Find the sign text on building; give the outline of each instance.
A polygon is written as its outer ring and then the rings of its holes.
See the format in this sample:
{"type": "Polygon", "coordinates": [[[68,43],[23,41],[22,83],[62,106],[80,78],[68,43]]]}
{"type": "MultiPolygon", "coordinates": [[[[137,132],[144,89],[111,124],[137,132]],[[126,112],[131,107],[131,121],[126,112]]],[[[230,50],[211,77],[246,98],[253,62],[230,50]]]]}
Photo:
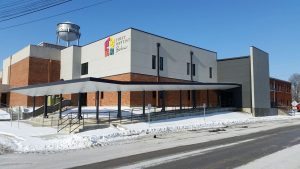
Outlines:
{"type": "Polygon", "coordinates": [[[126,36],[122,36],[117,38],[109,37],[107,38],[104,45],[105,51],[105,57],[107,57],[115,54],[128,48],[128,43],[129,45],[130,38],[129,38],[126,36]]]}

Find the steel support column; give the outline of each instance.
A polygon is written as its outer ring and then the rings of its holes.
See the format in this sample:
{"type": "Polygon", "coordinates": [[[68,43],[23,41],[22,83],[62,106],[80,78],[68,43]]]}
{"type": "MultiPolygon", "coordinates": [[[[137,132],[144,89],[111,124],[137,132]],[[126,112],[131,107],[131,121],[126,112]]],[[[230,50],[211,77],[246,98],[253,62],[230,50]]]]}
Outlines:
{"type": "Polygon", "coordinates": [[[62,116],[62,94],[60,94],[60,98],[59,101],[60,99],[59,110],[59,117],[61,120],[62,116]]]}
{"type": "Polygon", "coordinates": [[[219,107],[222,107],[221,95],[221,91],[218,91],[217,96],[218,94],[218,101],[219,107]]]}
{"type": "Polygon", "coordinates": [[[46,94],[44,97],[44,118],[48,118],[47,112],[48,114],[48,108],[47,110],[48,104],[47,106],[48,102],[48,97],[46,94]]]}
{"type": "Polygon", "coordinates": [[[165,110],[165,91],[161,91],[162,93],[162,112],[166,111],[165,110]]]}
{"type": "Polygon", "coordinates": [[[145,115],[145,91],[142,92],[143,102],[143,115],[145,115]]]}
{"type": "Polygon", "coordinates": [[[196,91],[192,90],[192,106],[194,110],[196,107],[196,97],[195,92],[196,91]]]}
{"type": "Polygon", "coordinates": [[[117,117],[120,118],[122,117],[121,108],[121,91],[118,91],[118,112],[117,117]]]}
{"type": "Polygon", "coordinates": [[[207,97],[206,95],[207,99],[206,97],[207,103],[206,107],[208,108],[210,103],[209,99],[210,101],[209,94],[209,90],[207,90],[207,97]]]}
{"type": "Polygon", "coordinates": [[[97,91],[96,94],[96,118],[98,124],[99,122],[99,91],[97,91]]]}
{"type": "Polygon", "coordinates": [[[78,93],[78,119],[82,119],[83,118],[82,115],[82,93],[78,93]]]}
{"type": "Polygon", "coordinates": [[[35,98],[37,97],[33,96],[33,101],[32,99],[33,103],[33,108],[32,115],[34,118],[34,114],[36,105],[36,99],[35,98]]]}
{"type": "Polygon", "coordinates": [[[179,101],[180,110],[182,110],[182,91],[180,89],[179,94],[179,95],[180,103],[179,101]]]}

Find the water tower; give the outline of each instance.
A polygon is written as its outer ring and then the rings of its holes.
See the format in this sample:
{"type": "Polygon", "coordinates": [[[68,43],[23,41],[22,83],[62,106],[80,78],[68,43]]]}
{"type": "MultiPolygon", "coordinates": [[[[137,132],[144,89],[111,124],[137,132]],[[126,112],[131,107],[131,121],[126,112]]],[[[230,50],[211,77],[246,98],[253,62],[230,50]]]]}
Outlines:
{"type": "Polygon", "coordinates": [[[59,44],[61,39],[67,42],[67,46],[69,47],[70,46],[70,42],[77,40],[77,45],[79,45],[79,40],[81,35],[80,30],[80,26],[77,25],[70,22],[65,22],[57,24],[57,28],[56,32],[57,36],[57,44],[59,44]]]}

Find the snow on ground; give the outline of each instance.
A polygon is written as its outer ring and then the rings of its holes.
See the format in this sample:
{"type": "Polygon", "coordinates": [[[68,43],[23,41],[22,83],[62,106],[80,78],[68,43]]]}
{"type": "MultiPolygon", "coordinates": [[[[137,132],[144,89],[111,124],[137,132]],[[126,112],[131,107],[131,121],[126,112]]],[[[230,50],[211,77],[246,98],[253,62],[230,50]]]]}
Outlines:
{"type": "Polygon", "coordinates": [[[10,118],[10,114],[5,111],[0,109],[0,120],[9,120],[10,118]]]}
{"type": "Polygon", "coordinates": [[[263,157],[247,164],[236,169],[264,169],[268,168],[277,169],[285,169],[283,168],[290,169],[298,169],[300,168],[299,157],[298,157],[300,153],[300,144],[282,150],[269,155],[263,157]]]}
{"type": "Polygon", "coordinates": [[[251,114],[236,112],[220,112],[207,115],[205,118],[202,116],[192,116],[176,118],[152,122],[150,124],[146,122],[122,125],[116,127],[112,126],[108,128],[92,130],[75,134],[59,134],[55,128],[45,127],[36,127],[20,122],[18,127],[18,122],[13,122],[12,127],[10,122],[6,122],[4,121],[0,122],[0,155],[1,153],[1,147],[11,151],[22,153],[31,152],[52,152],[75,149],[81,149],[96,146],[102,146],[114,143],[115,141],[119,141],[127,139],[133,139],[151,133],[159,133],[174,132],[186,130],[193,130],[205,128],[223,127],[232,125],[253,123],[265,121],[300,118],[300,115],[294,116],[280,116],[258,117],[252,117],[251,114]]]}
{"type": "MultiPolygon", "coordinates": [[[[99,110],[99,117],[107,117],[109,116],[109,112],[111,112],[111,116],[114,117],[118,116],[117,115],[117,112],[116,107],[102,106],[101,106],[99,110]]],[[[85,107],[82,107],[82,112],[83,112],[85,117],[96,117],[96,108],[93,106],[89,107],[89,106],[85,107]]],[[[127,116],[129,116],[131,113],[132,109],[128,107],[124,107],[123,105],[122,110],[122,115],[127,116]]],[[[71,112],[76,113],[78,112],[78,108],[76,107],[63,112],[63,115],[71,113],[71,112]]],[[[132,112],[132,113],[137,114],[141,114],[139,109],[137,109],[132,112]]]]}

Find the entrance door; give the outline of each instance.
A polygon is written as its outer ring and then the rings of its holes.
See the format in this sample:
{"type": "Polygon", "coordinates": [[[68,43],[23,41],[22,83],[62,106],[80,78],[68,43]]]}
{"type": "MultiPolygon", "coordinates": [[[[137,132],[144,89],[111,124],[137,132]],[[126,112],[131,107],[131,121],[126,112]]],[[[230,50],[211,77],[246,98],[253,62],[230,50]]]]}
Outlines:
{"type": "Polygon", "coordinates": [[[229,91],[221,91],[221,107],[232,107],[233,105],[233,93],[229,91]]]}

